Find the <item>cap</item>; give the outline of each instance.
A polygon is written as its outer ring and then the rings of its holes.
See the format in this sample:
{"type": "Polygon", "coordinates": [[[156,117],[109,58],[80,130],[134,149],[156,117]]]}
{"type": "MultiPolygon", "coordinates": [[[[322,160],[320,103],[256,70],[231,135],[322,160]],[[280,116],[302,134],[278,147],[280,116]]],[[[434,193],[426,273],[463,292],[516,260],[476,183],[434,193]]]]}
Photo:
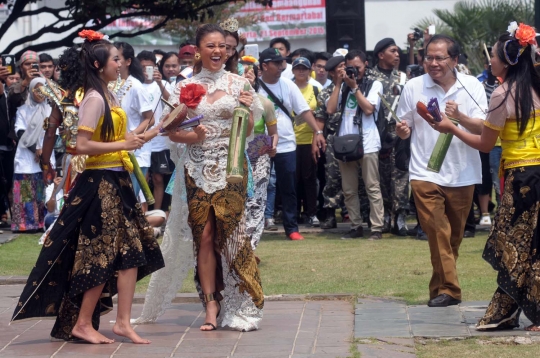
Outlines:
{"type": "Polygon", "coordinates": [[[292,64],[292,68],[294,68],[301,65],[302,66],[304,66],[309,69],[311,68],[311,64],[309,60],[307,58],[303,57],[299,57],[295,59],[292,64]]]}
{"type": "Polygon", "coordinates": [[[38,56],[36,52],[28,50],[29,51],[25,51],[20,58],[20,64],[21,64],[27,61],[39,61],[38,58],[38,56]]]}
{"type": "Polygon", "coordinates": [[[335,69],[338,65],[345,61],[345,57],[340,55],[339,56],[335,56],[329,59],[326,64],[325,66],[325,70],[327,71],[331,71],[335,69]]]}
{"type": "Polygon", "coordinates": [[[195,54],[195,49],[190,45],[185,45],[187,46],[183,46],[179,51],[179,58],[193,58],[195,54]]]}
{"type": "Polygon", "coordinates": [[[267,48],[260,54],[259,61],[260,63],[275,62],[286,60],[286,58],[282,56],[280,52],[276,49],[272,48],[267,48]]]}
{"type": "Polygon", "coordinates": [[[343,48],[338,48],[333,54],[333,56],[343,56],[343,57],[347,55],[348,51],[347,49],[343,48]]]}
{"type": "Polygon", "coordinates": [[[385,38],[381,40],[375,45],[375,47],[373,52],[373,56],[376,57],[377,57],[378,53],[384,50],[390,46],[395,45],[396,45],[394,39],[390,38],[385,38]]]}

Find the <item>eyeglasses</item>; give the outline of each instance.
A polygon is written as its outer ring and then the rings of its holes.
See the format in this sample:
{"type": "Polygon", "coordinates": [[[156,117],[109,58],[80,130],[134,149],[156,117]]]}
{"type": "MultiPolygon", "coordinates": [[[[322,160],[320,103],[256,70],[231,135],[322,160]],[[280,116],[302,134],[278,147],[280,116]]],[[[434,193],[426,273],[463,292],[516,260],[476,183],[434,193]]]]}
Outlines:
{"type": "Polygon", "coordinates": [[[424,62],[429,63],[435,61],[439,63],[444,61],[452,57],[450,56],[445,57],[435,56],[437,57],[431,56],[425,56],[424,58],[424,62]]]}
{"type": "Polygon", "coordinates": [[[325,66],[323,65],[316,65],[315,67],[318,69],[325,69],[325,66]]]}

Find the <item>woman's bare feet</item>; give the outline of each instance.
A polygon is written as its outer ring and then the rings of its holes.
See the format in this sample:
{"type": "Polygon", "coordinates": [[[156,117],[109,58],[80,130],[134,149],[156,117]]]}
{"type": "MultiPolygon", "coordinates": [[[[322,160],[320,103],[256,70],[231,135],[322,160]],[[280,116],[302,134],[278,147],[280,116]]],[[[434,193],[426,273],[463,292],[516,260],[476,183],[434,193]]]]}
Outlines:
{"type": "Polygon", "coordinates": [[[528,331],[540,332],[540,326],[536,325],[531,325],[527,327],[526,326],[525,330],[528,331]]]}
{"type": "Polygon", "coordinates": [[[200,328],[201,331],[209,331],[216,330],[217,324],[217,317],[220,310],[220,306],[218,302],[219,301],[211,301],[206,303],[206,313],[205,322],[200,328]]]}
{"type": "Polygon", "coordinates": [[[71,333],[73,336],[81,339],[93,344],[110,344],[115,342],[114,339],[110,339],[104,336],[93,328],[91,324],[89,325],[75,325],[71,333]]]}
{"type": "Polygon", "coordinates": [[[133,329],[129,323],[125,324],[120,323],[118,319],[112,329],[113,333],[114,333],[120,336],[125,337],[131,340],[133,343],[138,344],[150,344],[151,342],[150,340],[144,339],[139,336],[133,329]]]}

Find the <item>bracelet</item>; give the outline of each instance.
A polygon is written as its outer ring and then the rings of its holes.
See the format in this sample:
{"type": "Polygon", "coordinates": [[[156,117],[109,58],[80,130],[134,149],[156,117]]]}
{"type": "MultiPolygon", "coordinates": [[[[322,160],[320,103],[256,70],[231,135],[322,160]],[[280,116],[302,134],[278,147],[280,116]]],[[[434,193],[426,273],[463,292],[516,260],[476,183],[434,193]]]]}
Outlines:
{"type": "Polygon", "coordinates": [[[323,132],[322,130],[319,130],[314,133],[317,135],[321,134],[322,136],[323,132]]]}

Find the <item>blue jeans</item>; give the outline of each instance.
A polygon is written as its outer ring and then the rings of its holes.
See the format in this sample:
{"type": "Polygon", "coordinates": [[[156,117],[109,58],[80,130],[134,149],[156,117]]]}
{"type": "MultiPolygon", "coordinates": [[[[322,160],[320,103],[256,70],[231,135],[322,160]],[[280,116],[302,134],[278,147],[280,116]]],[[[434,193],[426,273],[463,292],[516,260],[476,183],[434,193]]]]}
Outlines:
{"type": "MultiPolygon", "coordinates": [[[[141,188],[134,174],[132,172],[130,175],[132,182],[134,192],[137,199],[138,202],[139,200],[139,193],[141,188]]],[[[141,170],[145,178],[148,171],[149,168],[147,167],[141,167],[141,170]]]]}
{"type": "Polygon", "coordinates": [[[54,222],[58,217],[60,215],[56,214],[46,214],[44,218],[44,225],[46,231],[54,222]]]}
{"type": "Polygon", "coordinates": [[[270,219],[274,217],[275,204],[276,190],[276,176],[273,158],[271,161],[271,168],[269,182],[267,188],[267,201],[264,215],[266,219],[270,219]]]}
{"type": "Polygon", "coordinates": [[[283,225],[287,236],[294,232],[298,232],[297,217],[296,175],[296,151],[286,153],[279,153],[273,158],[276,177],[276,183],[279,187],[283,210],[283,225]]]}
{"type": "Polygon", "coordinates": [[[489,152],[489,160],[491,176],[496,195],[497,208],[500,206],[500,179],[498,174],[499,170],[501,156],[502,154],[502,150],[501,146],[496,146],[489,152]]]}

